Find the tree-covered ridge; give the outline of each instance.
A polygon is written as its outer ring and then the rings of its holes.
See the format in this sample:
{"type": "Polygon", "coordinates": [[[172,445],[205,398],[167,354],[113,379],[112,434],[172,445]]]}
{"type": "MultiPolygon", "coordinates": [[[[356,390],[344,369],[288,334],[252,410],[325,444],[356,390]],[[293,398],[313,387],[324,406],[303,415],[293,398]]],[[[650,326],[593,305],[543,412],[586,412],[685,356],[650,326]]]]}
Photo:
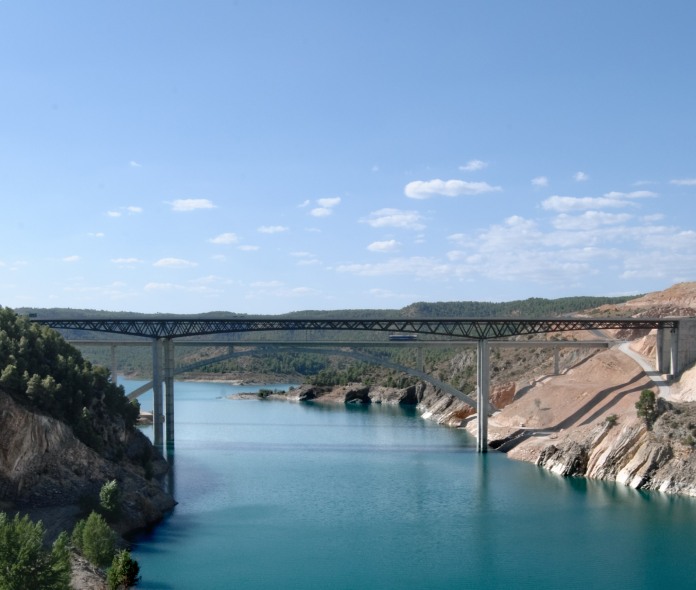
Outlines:
{"type": "Polygon", "coordinates": [[[128,401],[122,389],[111,383],[106,368],[92,366],[77,349],[70,345],[54,330],[31,322],[27,319],[19,316],[9,309],[0,307],[0,387],[20,402],[47,414],[70,425],[78,438],[95,449],[102,445],[101,433],[109,422],[121,418],[126,428],[133,428],[140,410],[128,401]]]}
{"type": "Polygon", "coordinates": [[[400,310],[401,315],[408,317],[429,317],[502,318],[512,317],[529,318],[554,317],[586,311],[604,305],[614,305],[626,302],[640,296],[611,297],[579,296],[554,299],[538,298],[495,303],[491,302],[466,301],[456,302],[420,302],[414,303],[400,310]]]}

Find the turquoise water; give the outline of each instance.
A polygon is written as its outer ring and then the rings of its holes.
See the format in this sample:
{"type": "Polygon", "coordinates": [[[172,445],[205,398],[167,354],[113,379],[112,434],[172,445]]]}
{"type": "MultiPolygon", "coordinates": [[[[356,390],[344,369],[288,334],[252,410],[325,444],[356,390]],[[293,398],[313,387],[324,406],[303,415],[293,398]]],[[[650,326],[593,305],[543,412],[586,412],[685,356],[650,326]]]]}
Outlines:
{"type": "MultiPolygon", "coordinates": [[[[152,531],[135,537],[133,554],[142,567],[142,589],[417,589],[610,588],[614,589],[689,588],[696,586],[696,560],[693,555],[696,532],[696,500],[637,492],[618,485],[560,478],[531,465],[513,461],[498,453],[475,454],[475,441],[465,433],[423,421],[414,412],[392,407],[337,407],[274,401],[225,399],[225,395],[249,388],[176,382],[176,443],[171,484],[179,504],[170,516],[152,531]]],[[[138,384],[125,382],[127,390],[138,384]]]]}

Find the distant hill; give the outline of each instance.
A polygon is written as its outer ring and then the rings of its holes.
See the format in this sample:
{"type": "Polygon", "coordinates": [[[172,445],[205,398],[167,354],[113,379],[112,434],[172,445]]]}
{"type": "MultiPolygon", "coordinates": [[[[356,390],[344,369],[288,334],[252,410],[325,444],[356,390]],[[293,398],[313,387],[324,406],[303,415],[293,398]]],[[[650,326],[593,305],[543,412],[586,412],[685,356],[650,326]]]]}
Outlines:
{"type": "Polygon", "coordinates": [[[146,314],[131,312],[117,312],[98,310],[63,308],[33,308],[24,307],[13,310],[19,315],[53,319],[72,318],[103,318],[142,319],[146,318],[167,319],[186,319],[264,317],[303,318],[303,317],[324,318],[402,318],[468,317],[472,318],[495,317],[555,317],[589,310],[604,305],[618,305],[639,297],[635,296],[613,297],[581,296],[554,299],[536,298],[506,302],[455,301],[451,302],[416,302],[400,309],[352,309],[330,310],[302,310],[274,316],[257,315],[218,311],[214,311],[198,314],[146,314]]]}

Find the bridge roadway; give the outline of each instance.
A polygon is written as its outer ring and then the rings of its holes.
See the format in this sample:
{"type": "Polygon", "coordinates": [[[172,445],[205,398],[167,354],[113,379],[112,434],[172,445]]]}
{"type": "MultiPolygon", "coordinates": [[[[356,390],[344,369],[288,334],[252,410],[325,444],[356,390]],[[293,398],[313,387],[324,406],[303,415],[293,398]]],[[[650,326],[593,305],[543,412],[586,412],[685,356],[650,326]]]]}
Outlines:
{"type": "MultiPolygon", "coordinates": [[[[504,318],[355,318],[351,319],[252,317],[246,317],[228,319],[206,318],[169,318],[117,319],[83,318],[67,319],[31,318],[33,322],[61,330],[84,330],[150,338],[153,342],[153,376],[155,444],[162,445],[162,381],[160,377],[163,371],[165,391],[166,437],[168,446],[174,444],[174,364],[173,341],[180,338],[215,334],[269,331],[284,331],[295,335],[302,331],[329,331],[388,332],[451,338],[449,345],[456,345],[457,341],[474,341],[477,346],[477,451],[487,452],[490,377],[489,372],[490,341],[494,339],[568,331],[621,329],[636,330],[658,329],[658,342],[665,339],[660,335],[668,329],[671,335],[670,342],[671,375],[677,375],[677,350],[679,319],[639,318],[562,318],[540,319],[504,318]],[[160,342],[164,351],[164,368],[160,370],[160,342]]],[[[407,341],[412,346],[421,341],[407,341]]]]}

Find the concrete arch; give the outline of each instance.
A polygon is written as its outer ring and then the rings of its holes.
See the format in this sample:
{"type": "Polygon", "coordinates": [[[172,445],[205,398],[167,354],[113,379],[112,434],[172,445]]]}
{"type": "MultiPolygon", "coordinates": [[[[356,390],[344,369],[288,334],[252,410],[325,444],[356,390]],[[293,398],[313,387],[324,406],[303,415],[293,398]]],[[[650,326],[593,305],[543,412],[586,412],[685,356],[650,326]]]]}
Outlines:
{"type": "MultiPolygon", "coordinates": [[[[433,377],[422,371],[402,365],[356,350],[334,350],[324,348],[320,349],[308,347],[293,347],[291,352],[300,352],[318,354],[330,354],[336,356],[345,356],[371,364],[375,364],[403,372],[429,383],[438,388],[442,391],[453,396],[476,409],[476,401],[467,395],[452,386],[433,377]]],[[[273,347],[261,347],[252,350],[233,352],[208,359],[204,359],[174,370],[175,375],[188,372],[226,360],[243,356],[261,356],[279,348],[273,347]]],[[[153,380],[136,389],[128,395],[129,400],[135,399],[153,388],[153,380]]]]}

